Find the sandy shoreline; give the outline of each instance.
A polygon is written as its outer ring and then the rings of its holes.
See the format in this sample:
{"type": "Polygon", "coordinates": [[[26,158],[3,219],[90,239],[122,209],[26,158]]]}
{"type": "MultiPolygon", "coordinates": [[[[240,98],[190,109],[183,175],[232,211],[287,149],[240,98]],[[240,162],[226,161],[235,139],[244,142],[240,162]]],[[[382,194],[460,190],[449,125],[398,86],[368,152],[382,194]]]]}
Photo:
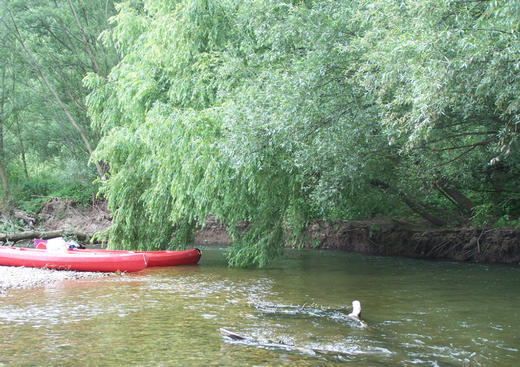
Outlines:
{"type": "Polygon", "coordinates": [[[0,266],[0,296],[5,295],[8,289],[22,289],[42,286],[46,284],[68,280],[102,277],[108,276],[112,273],[90,272],[85,272],[69,271],[35,268],[0,266]]]}

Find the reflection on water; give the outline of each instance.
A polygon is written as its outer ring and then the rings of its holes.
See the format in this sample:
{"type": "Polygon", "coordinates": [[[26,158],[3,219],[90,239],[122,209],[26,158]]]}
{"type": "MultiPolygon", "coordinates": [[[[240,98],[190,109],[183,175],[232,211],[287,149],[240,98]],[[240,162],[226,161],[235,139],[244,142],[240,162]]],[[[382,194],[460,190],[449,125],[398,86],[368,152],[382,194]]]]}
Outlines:
{"type": "Polygon", "coordinates": [[[520,268],[375,257],[352,254],[316,251],[292,252],[268,269],[259,270],[226,268],[222,250],[207,248],[198,266],[148,269],[137,274],[91,280],[69,281],[40,289],[12,291],[0,299],[0,337],[2,341],[0,365],[185,366],[288,366],[345,365],[368,366],[438,365],[443,366],[513,366],[520,363],[520,310],[520,268]],[[353,299],[361,300],[366,327],[347,317],[353,299]],[[218,334],[221,327],[245,336],[245,342],[230,339],[218,334]]]}

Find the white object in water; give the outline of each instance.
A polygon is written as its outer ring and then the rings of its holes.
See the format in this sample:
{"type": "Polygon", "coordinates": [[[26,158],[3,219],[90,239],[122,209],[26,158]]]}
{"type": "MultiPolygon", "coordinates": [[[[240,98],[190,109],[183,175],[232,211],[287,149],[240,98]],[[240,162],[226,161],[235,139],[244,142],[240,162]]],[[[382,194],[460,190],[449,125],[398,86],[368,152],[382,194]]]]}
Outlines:
{"type": "Polygon", "coordinates": [[[348,316],[350,317],[354,317],[359,318],[359,317],[361,313],[361,305],[359,301],[358,300],[354,300],[352,303],[353,310],[352,311],[348,316]]]}

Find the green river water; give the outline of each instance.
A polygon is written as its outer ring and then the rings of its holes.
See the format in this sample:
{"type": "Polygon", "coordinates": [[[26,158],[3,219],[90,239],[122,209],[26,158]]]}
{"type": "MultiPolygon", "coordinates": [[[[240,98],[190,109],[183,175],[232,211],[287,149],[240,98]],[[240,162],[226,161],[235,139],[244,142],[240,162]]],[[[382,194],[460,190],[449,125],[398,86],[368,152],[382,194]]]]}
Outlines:
{"type": "Polygon", "coordinates": [[[285,258],[277,261],[268,269],[231,269],[225,266],[224,249],[206,248],[199,265],[150,269],[134,274],[89,280],[69,281],[29,290],[12,290],[0,300],[0,366],[356,366],[520,366],[520,267],[425,261],[322,251],[288,251],[285,258]],[[347,317],[354,299],[360,300],[363,308],[362,317],[367,326],[347,317]],[[246,341],[234,341],[219,334],[219,328],[225,328],[247,337],[246,341]]]}

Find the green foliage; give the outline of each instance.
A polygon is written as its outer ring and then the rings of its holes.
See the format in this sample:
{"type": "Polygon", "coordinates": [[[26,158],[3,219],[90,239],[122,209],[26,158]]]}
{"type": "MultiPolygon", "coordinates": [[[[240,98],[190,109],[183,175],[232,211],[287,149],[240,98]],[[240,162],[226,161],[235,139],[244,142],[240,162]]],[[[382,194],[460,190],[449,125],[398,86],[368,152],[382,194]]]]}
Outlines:
{"type": "Polygon", "coordinates": [[[12,186],[13,194],[13,205],[23,210],[33,213],[39,212],[44,204],[52,198],[61,198],[74,201],[77,204],[85,206],[91,203],[96,196],[99,186],[84,182],[70,182],[58,181],[53,178],[36,178],[22,181],[12,186]]]}
{"type": "Polygon", "coordinates": [[[235,242],[228,255],[231,266],[264,266],[281,251],[281,243],[298,244],[310,219],[366,219],[382,215],[426,220],[435,225],[475,221],[483,224],[504,223],[489,218],[507,218],[508,224],[520,217],[519,197],[518,106],[520,43],[518,39],[520,12],[516,2],[421,0],[406,2],[364,0],[304,2],[223,0],[187,0],[170,2],[124,1],[111,21],[114,28],[101,35],[106,47],[116,47],[123,57],[105,79],[91,72],[83,81],[92,90],[86,100],[94,126],[104,135],[92,159],[110,163],[110,174],[102,189],[115,216],[109,245],[113,247],[157,249],[188,244],[195,228],[211,213],[226,224],[235,242]],[[243,232],[236,229],[245,220],[248,224],[243,232]]]}
{"type": "Polygon", "coordinates": [[[13,185],[12,191],[19,191],[23,185],[22,181],[27,180],[28,195],[46,190],[36,187],[38,181],[45,181],[49,174],[56,180],[75,181],[88,181],[93,179],[94,168],[88,166],[90,151],[95,146],[99,137],[98,132],[91,128],[84,101],[87,91],[81,82],[88,70],[103,78],[117,61],[117,55],[114,48],[105,48],[98,40],[99,33],[109,27],[107,18],[116,11],[111,1],[66,1],[0,0],[0,103],[0,171],[5,169],[6,179],[2,181],[2,191],[9,191],[9,184],[13,185]]]}
{"type": "Polygon", "coordinates": [[[1,218],[0,216],[0,233],[15,233],[25,229],[25,224],[23,220],[15,218],[6,218],[2,216],[1,218]]]}
{"type": "Polygon", "coordinates": [[[52,196],[69,199],[81,205],[85,206],[91,203],[95,200],[99,187],[96,185],[90,183],[80,182],[76,182],[74,183],[69,183],[66,185],[51,193],[51,197],[52,196]]]}

